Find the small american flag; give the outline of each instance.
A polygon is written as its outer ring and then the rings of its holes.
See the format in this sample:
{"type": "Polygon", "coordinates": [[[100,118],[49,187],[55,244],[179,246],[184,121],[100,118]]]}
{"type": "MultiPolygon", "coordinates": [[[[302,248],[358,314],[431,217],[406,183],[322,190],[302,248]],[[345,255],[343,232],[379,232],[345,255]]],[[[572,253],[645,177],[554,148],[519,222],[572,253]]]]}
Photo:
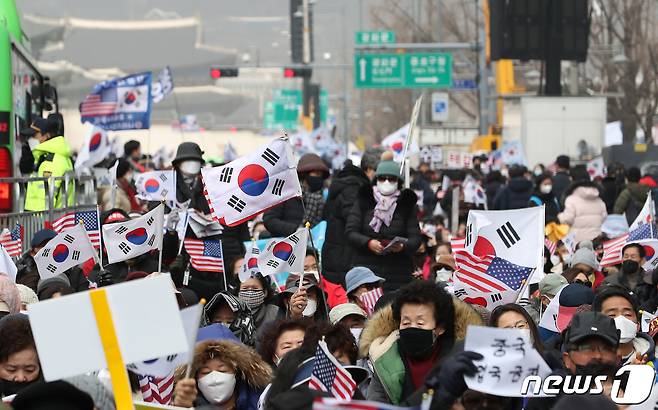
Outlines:
{"type": "Polygon", "coordinates": [[[196,270],[222,273],[224,269],[223,255],[221,241],[217,240],[203,240],[188,238],[184,238],[184,244],[185,248],[190,257],[190,261],[192,265],[196,270]]]}
{"type": "Polygon", "coordinates": [[[339,400],[334,398],[324,398],[320,397],[315,399],[311,410],[420,410],[422,406],[406,407],[402,407],[371,401],[363,401],[353,400],[348,402],[339,400]]]}
{"type": "Polygon", "coordinates": [[[359,296],[359,300],[360,300],[368,316],[372,315],[375,306],[380,297],[383,295],[383,289],[378,287],[370,291],[364,293],[359,296]]]}
{"type": "Polygon", "coordinates": [[[141,394],[144,402],[155,403],[163,405],[167,405],[171,402],[174,386],[175,377],[173,373],[168,376],[163,378],[159,378],[138,375],[141,394]]]}
{"type": "Polygon", "coordinates": [[[656,239],[657,229],[654,224],[644,224],[629,233],[603,243],[603,256],[600,265],[603,267],[616,265],[623,262],[622,255],[622,250],[625,245],[635,241],[638,241],[648,239],[656,239]]]}
{"type": "Polygon", "coordinates": [[[91,210],[87,211],[80,211],[67,213],[53,222],[52,227],[55,232],[60,233],[67,229],[72,228],[82,220],[86,231],[93,246],[97,249],[100,247],[99,220],[97,210],[91,210]]]}
{"type": "Polygon", "coordinates": [[[554,255],[557,248],[557,244],[547,238],[545,238],[545,246],[548,250],[550,255],[554,255]]]}
{"type": "Polygon", "coordinates": [[[351,400],[357,386],[349,372],[345,370],[342,366],[329,351],[325,341],[319,341],[315,356],[315,361],[309,384],[309,388],[322,391],[329,392],[335,397],[345,400],[351,400]]]}
{"type": "Polygon", "coordinates": [[[455,276],[463,283],[481,292],[497,292],[513,290],[518,291],[532,272],[533,268],[516,265],[501,258],[493,256],[478,257],[465,251],[458,251],[454,253],[456,267],[455,276]]]}
{"type": "Polygon", "coordinates": [[[79,108],[80,109],[81,117],[87,117],[109,115],[114,114],[118,107],[117,88],[104,88],[97,92],[94,92],[86,96],[79,108]]]}
{"type": "Polygon", "coordinates": [[[457,238],[452,238],[450,241],[451,248],[453,252],[460,250],[464,250],[465,248],[465,237],[459,237],[457,238]]]}
{"type": "Polygon", "coordinates": [[[0,235],[0,243],[11,257],[18,257],[21,255],[22,247],[22,233],[21,226],[17,223],[13,230],[6,229],[5,227],[0,235]]]}

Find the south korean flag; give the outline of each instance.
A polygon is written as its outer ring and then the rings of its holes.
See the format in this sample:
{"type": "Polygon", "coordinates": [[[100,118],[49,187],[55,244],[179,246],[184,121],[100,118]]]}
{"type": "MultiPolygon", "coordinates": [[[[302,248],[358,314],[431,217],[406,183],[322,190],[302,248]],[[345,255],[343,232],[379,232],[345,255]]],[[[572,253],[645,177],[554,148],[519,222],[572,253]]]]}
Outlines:
{"type": "Polygon", "coordinates": [[[204,192],[214,218],[223,225],[236,226],[258,214],[277,205],[293,197],[300,197],[302,193],[296,170],[292,147],[286,137],[274,140],[250,155],[236,159],[224,166],[201,170],[203,180],[205,188],[204,192]]]}
{"type": "Polygon", "coordinates": [[[85,230],[83,225],[77,224],[73,227],[65,230],[49,241],[43,248],[38,251],[34,257],[41,280],[55,276],[73,267],[81,264],[92,258],[96,261],[97,255],[85,230]]]}
{"type": "Polygon", "coordinates": [[[160,249],[162,242],[164,218],[164,205],[160,204],[155,209],[140,217],[129,221],[106,224],[102,226],[103,239],[108,258],[109,263],[114,263],[134,258],[147,252],[153,249],[160,249]]]}
{"type": "Polygon", "coordinates": [[[533,207],[521,209],[500,211],[487,211],[473,210],[469,211],[466,229],[465,248],[468,252],[476,256],[497,256],[517,265],[536,269],[530,280],[531,284],[537,271],[543,272],[544,224],[544,207],[533,207]]]}
{"type": "Polygon", "coordinates": [[[175,171],[170,170],[168,171],[155,171],[138,174],[135,180],[135,184],[138,198],[148,201],[176,201],[176,190],[175,171]]]}
{"type": "Polygon", "coordinates": [[[258,269],[263,276],[274,275],[285,272],[300,273],[304,271],[304,260],[308,243],[308,229],[302,228],[286,238],[280,239],[272,239],[267,245],[264,251],[258,255],[257,262],[258,269]]]}

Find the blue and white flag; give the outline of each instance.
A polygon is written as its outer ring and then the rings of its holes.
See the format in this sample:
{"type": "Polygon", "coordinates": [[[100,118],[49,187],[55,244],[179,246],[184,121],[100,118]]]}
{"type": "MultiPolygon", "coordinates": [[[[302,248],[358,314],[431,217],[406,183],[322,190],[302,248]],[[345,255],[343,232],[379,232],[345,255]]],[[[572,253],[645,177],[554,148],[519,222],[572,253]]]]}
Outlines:
{"type": "Polygon", "coordinates": [[[152,99],[154,103],[158,103],[162,101],[172,92],[174,87],[172,74],[171,69],[167,66],[162,70],[158,76],[158,81],[153,83],[151,93],[152,99]]]}
{"type": "Polygon", "coordinates": [[[106,130],[150,129],[151,99],[151,72],[146,72],[125,77],[108,80],[96,85],[90,94],[84,100],[79,107],[82,122],[89,122],[106,130]]]}

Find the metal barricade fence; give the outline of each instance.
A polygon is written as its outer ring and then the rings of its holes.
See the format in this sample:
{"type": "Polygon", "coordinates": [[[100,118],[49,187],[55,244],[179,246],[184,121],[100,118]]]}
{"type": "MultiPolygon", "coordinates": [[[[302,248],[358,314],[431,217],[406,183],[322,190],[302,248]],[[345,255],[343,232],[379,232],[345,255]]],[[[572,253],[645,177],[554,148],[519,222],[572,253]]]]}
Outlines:
{"type": "Polygon", "coordinates": [[[17,223],[21,225],[23,231],[22,252],[27,251],[30,247],[30,240],[37,231],[44,228],[60,217],[69,212],[96,209],[97,198],[96,200],[97,180],[92,176],[77,176],[71,172],[59,177],[24,177],[0,178],[0,184],[7,183],[12,185],[11,189],[13,201],[13,213],[0,213],[0,231],[4,228],[13,229],[17,223]],[[25,211],[25,202],[27,187],[29,183],[43,183],[45,198],[45,211],[25,211]],[[54,203],[56,182],[61,182],[60,195],[65,198],[64,203],[68,204],[69,193],[73,190],[73,205],[55,208],[54,203]]]}

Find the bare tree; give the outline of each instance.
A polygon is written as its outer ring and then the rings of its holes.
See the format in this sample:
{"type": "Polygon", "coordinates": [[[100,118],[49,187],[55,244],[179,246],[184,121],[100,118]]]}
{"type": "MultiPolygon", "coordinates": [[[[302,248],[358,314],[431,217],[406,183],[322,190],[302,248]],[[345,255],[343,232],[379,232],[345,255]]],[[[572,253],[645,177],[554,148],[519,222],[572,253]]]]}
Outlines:
{"type": "Polygon", "coordinates": [[[594,0],[590,36],[591,49],[603,51],[596,53],[590,52],[588,62],[593,75],[592,85],[600,92],[623,92],[623,97],[608,99],[608,120],[613,121],[621,121],[624,144],[634,142],[638,124],[643,129],[646,139],[651,140],[658,99],[658,38],[655,28],[658,10],[655,0],[594,0]]]}

